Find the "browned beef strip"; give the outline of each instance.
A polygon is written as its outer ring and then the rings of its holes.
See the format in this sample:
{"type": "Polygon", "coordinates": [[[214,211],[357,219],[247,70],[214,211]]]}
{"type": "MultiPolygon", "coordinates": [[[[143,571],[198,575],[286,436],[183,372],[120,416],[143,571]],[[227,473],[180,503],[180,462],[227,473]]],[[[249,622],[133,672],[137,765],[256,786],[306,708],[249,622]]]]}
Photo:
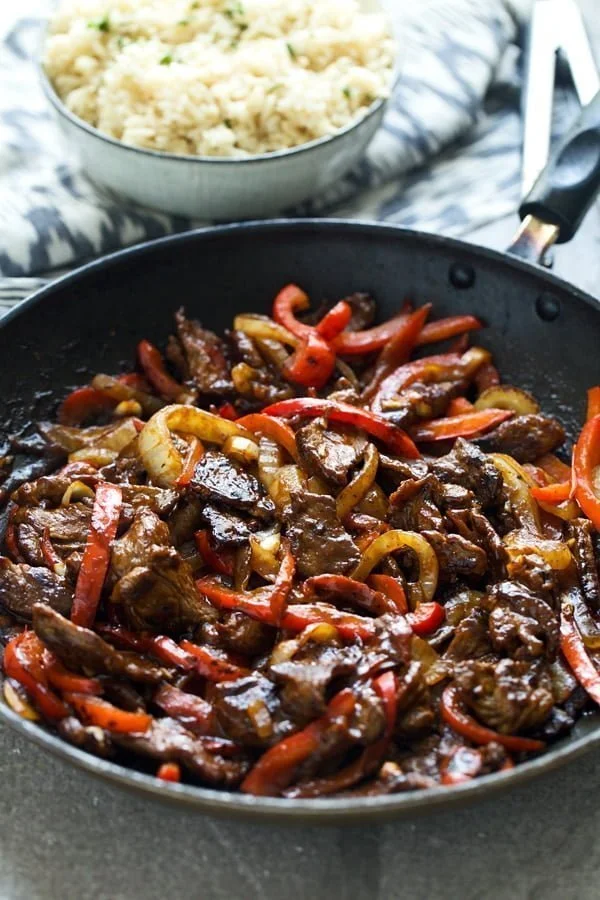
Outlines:
{"type": "Polygon", "coordinates": [[[444,659],[459,660],[474,659],[491,654],[493,650],[488,632],[488,613],[482,609],[474,609],[462,619],[456,628],[454,636],[444,655],[444,659]]]}
{"type": "Polygon", "coordinates": [[[27,621],[31,620],[34,605],[39,602],[46,603],[55,610],[65,615],[70,614],[73,598],[72,588],[63,577],[44,567],[34,567],[24,564],[15,564],[5,557],[0,557],[0,605],[14,616],[27,621]]]}
{"type": "Polygon", "coordinates": [[[350,470],[358,463],[364,451],[366,440],[362,433],[357,434],[356,429],[328,426],[324,420],[316,419],[296,431],[296,440],[301,461],[305,468],[311,473],[341,487],[347,483],[350,470]]]}
{"type": "Polygon", "coordinates": [[[269,672],[281,688],[280,697],[283,709],[296,724],[303,725],[323,714],[327,704],[327,694],[329,686],[333,679],[354,674],[361,658],[362,650],[356,646],[338,647],[324,644],[308,643],[297,651],[290,660],[270,666],[269,672]]]}
{"type": "Polygon", "coordinates": [[[78,503],[54,509],[45,509],[41,507],[20,507],[15,510],[12,521],[14,525],[17,543],[25,559],[35,565],[43,565],[46,560],[40,546],[45,531],[59,556],[68,555],[73,552],[84,550],[90,528],[92,508],[91,503],[78,503]]]}
{"type": "Polygon", "coordinates": [[[335,501],[331,496],[306,492],[292,494],[291,503],[284,512],[284,518],[288,526],[287,533],[296,562],[299,574],[304,578],[325,573],[345,574],[358,563],[360,556],[359,550],[337,516],[335,501]]]}
{"type": "Polygon", "coordinates": [[[227,334],[234,347],[238,361],[242,361],[246,363],[250,366],[258,369],[264,366],[265,362],[253,339],[244,332],[236,330],[233,330],[227,334]]]}
{"type": "Polygon", "coordinates": [[[427,461],[423,459],[411,460],[403,460],[380,453],[379,458],[380,468],[394,483],[398,484],[404,481],[411,479],[417,480],[422,479],[428,474],[428,465],[427,461]]]}
{"type": "Polygon", "coordinates": [[[98,480],[98,474],[97,470],[85,463],[79,463],[76,472],[71,471],[66,474],[61,470],[51,475],[43,476],[33,481],[28,481],[14,492],[12,499],[18,506],[47,506],[56,507],[60,505],[63,495],[73,481],[78,480],[93,486],[98,480]]]}
{"type": "Polygon", "coordinates": [[[431,469],[441,482],[461,485],[473,493],[483,508],[499,503],[503,486],[502,478],[498,470],[479,448],[475,444],[459,437],[455,442],[453,449],[450,453],[431,462],[431,469]]]}
{"type": "Polygon", "coordinates": [[[172,544],[177,547],[186,542],[192,539],[196,531],[203,527],[204,523],[202,512],[205,504],[200,498],[196,497],[187,496],[184,502],[177,507],[169,517],[168,521],[172,544]]]}
{"type": "Polygon", "coordinates": [[[476,440],[477,445],[486,452],[495,452],[507,454],[515,458],[520,463],[533,462],[541,456],[554,450],[564,442],[566,434],[562,425],[555,419],[538,414],[530,414],[513,418],[502,423],[491,432],[476,440]]]}
{"type": "Polygon", "coordinates": [[[131,506],[134,511],[141,509],[148,509],[162,517],[168,516],[173,510],[179,499],[178,491],[168,489],[164,489],[149,485],[122,484],[121,487],[124,504],[131,506]]]}
{"type": "Polygon", "coordinates": [[[218,641],[225,649],[251,657],[267,652],[272,647],[276,631],[271,627],[255,620],[240,612],[232,611],[222,613],[221,621],[214,626],[218,635],[218,641]]]}
{"type": "Polygon", "coordinates": [[[237,786],[246,773],[249,767],[245,760],[226,758],[218,752],[219,739],[202,737],[193,734],[175,719],[165,717],[153,720],[149,729],[142,734],[113,734],[114,742],[125,749],[157,760],[179,762],[189,771],[208,784],[231,788],[237,786]]]}
{"type": "Polygon", "coordinates": [[[423,383],[415,383],[406,389],[397,397],[383,403],[383,412],[386,418],[403,428],[407,428],[421,419],[439,418],[445,416],[451,400],[464,392],[465,384],[459,380],[455,382],[423,383]]]}
{"type": "Polygon", "coordinates": [[[175,315],[177,334],[182,353],[174,355],[175,344],[171,342],[169,349],[170,359],[179,367],[185,360],[185,370],[181,372],[183,377],[192,381],[202,395],[216,395],[232,392],[232,386],[229,363],[226,358],[223,341],[211,331],[203,328],[196,320],[187,319],[182,308],[175,315]]]}
{"type": "Polygon", "coordinates": [[[253,515],[263,518],[272,516],[275,510],[274,504],[266,495],[261,485],[255,477],[233,462],[224,454],[215,450],[208,450],[197,464],[189,486],[192,492],[207,502],[215,502],[240,510],[249,512],[253,515]]]}
{"type": "Polygon", "coordinates": [[[443,518],[436,503],[440,496],[440,484],[434,476],[428,475],[418,480],[409,480],[402,482],[390,497],[390,523],[392,527],[410,531],[420,532],[425,530],[438,532],[443,530],[443,518]]]}
{"type": "Polygon", "coordinates": [[[438,559],[441,581],[452,582],[460,579],[479,578],[486,574],[488,564],[487,555],[483,549],[458,534],[445,534],[434,531],[423,531],[423,535],[432,546],[438,559]]]}
{"type": "Polygon", "coordinates": [[[110,758],[114,755],[115,749],[109,733],[105,730],[97,726],[84,726],[75,716],[68,716],[57,724],[57,731],[62,738],[77,747],[102,758],[110,758]]]}
{"type": "Polygon", "coordinates": [[[244,518],[227,510],[211,504],[207,504],[203,507],[202,514],[203,522],[209,527],[212,539],[217,547],[228,546],[241,546],[247,541],[252,533],[260,529],[265,524],[254,518],[244,518]]]}
{"type": "Polygon", "coordinates": [[[295,728],[282,711],[275,684],[257,671],[246,677],[234,681],[222,682],[214,686],[212,699],[218,720],[224,734],[234,741],[249,747],[268,747],[280,740],[295,728]]]}
{"type": "Polygon", "coordinates": [[[171,632],[187,625],[216,620],[217,614],[214,608],[197,590],[190,566],[170,544],[169,528],[156,514],[148,510],[141,510],[137,514],[131,527],[123,537],[113,543],[111,558],[111,574],[118,579],[113,589],[113,600],[121,603],[130,623],[138,630],[150,627],[171,632]]]}
{"type": "Polygon", "coordinates": [[[357,331],[362,330],[368,327],[374,322],[376,311],[376,302],[369,294],[362,292],[356,292],[345,297],[344,300],[350,305],[352,312],[352,316],[347,328],[351,331],[357,331]]]}
{"type": "Polygon", "coordinates": [[[475,508],[468,510],[452,510],[448,512],[448,516],[461,535],[484,550],[487,555],[489,570],[492,580],[500,580],[506,576],[506,565],[508,561],[508,555],[500,537],[486,516],[475,508]]]}
{"type": "Polygon", "coordinates": [[[535,595],[543,599],[552,607],[556,606],[559,587],[558,573],[540,556],[532,552],[520,556],[510,562],[508,569],[508,574],[512,582],[526,587],[535,595]]]}
{"type": "Polygon", "coordinates": [[[559,637],[559,621],[558,616],[547,602],[523,585],[510,581],[504,581],[491,588],[490,598],[494,604],[489,620],[490,636],[495,650],[511,656],[516,659],[528,659],[546,656],[551,662],[555,657],[558,649],[559,637]]]}
{"type": "Polygon", "coordinates": [[[169,676],[168,671],[152,663],[136,653],[116,650],[93,631],[76,625],[52,609],[47,604],[37,603],[33,609],[33,627],[36,634],[48,648],[54,652],[69,669],[93,675],[107,674],[130,679],[144,683],[156,684],[169,676]]]}
{"type": "Polygon", "coordinates": [[[572,551],[576,561],[581,588],[587,605],[593,610],[597,611],[600,607],[600,583],[598,563],[593,544],[593,526],[589,520],[580,518],[570,522],[567,527],[567,536],[573,539],[572,551]]]}
{"type": "Polygon", "coordinates": [[[541,725],[550,714],[553,704],[552,684],[548,670],[538,663],[503,659],[498,662],[475,660],[458,663],[455,667],[455,680],[461,698],[468,708],[482,723],[503,734],[511,734],[524,730],[529,730],[541,725]]]}

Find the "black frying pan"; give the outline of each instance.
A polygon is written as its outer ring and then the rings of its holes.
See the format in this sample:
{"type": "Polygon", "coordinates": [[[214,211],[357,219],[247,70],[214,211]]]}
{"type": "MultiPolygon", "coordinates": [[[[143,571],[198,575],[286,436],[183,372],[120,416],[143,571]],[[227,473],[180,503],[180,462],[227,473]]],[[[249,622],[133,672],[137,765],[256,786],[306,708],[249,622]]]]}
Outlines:
{"type": "MultiPolygon", "coordinates": [[[[286,282],[299,282],[313,298],[338,298],[359,289],[374,293],[383,319],[393,315],[407,295],[417,303],[433,300],[436,316],[472,312],[489,324],[478,340],[491,350],[505,381],[526,388],[542,401],[544,410],[560,418],[573,436],[583,420],[586,388],[600,381],[600,302],[532,264],[550,242],[570,240],[600,184],[600,97],[586,110],[523,206],[524,227],[511,250],[530,262],[461,242],[393,227],[328,220],[285,220],[206,229],[128,249],[84,267],[35,294],[0,322],[0,407],[5,435],[19,431],[29,423],[54,414],[57,399],[98,371],[111,372],[130,362],[136,343],[142,336],[161,344],[171,329],[173,313],[182,304],[209,327],[221,332],[241,310],[268,311],[275,292],[286,282]]],[[[536,760],[465,784],[379,798],[303,800],[264,799],[183,785],[172,785],[81,752],[36,724],[22,720],[0,701],[0,719],[60,757],[123,786],[175,800],[204,811],[285,820],[353,821],[427,810],[447,803],[463,801],[523,781],[600,744],[600,712],[580,721],[573,732],[536,760]]]]}

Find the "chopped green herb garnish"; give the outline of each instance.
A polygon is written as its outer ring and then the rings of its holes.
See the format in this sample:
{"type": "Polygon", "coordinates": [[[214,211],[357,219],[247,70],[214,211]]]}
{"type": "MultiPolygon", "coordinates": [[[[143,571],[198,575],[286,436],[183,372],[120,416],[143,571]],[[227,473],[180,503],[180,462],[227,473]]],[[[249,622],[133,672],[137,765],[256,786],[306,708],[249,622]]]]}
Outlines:
{"type": "Polygon", "coordinates": [[[243,16],[245,12],[242,2],[233,2],[223,10],[223,14],[229,18],[233,19],[238,16],[243,16]]]}
{"type": "Polygon", "coordinates": [[[248,24],[244,23],[240,23],[238,26],[240,33],[241,33],[245,31],[249,28],[248,24]]]}
{"type": "Polygon", "coordinates": [[[177,25],[180,26],[186,26],[190,24],[190,19],[185,18],[183,19],[178,21],[177,25]]]}
{"type": "Polygon", "coordinates": [[[190,9],[198,9],[200,6],[200,2],[199,4],[198,0],[194,0],[196,1],[192,3],[191,2],[190,9]]]}
{"type": "Polygon", "coordinates": [[[293,60],[297,58],[297,54],[294,48],[290,43],[286,43],[286,46],[290,56],[293,60]]]}
{"type": "Polygon", "coordinates": [[[166,54],[160,61],[160,65],[169,65],[173,62],[173,58],[171,54],[166,54]]]}
{"type": "Polygon", "coordinates": [[[96,29],[103,32],[109,32],[110,28],[110,23],[109,18],[107,13],[102,18],[88,22],[88,27],[96,29]]]}
{"type": "Polygon", "coordinates": [[[376,96],[370,93],[367,93],[365,97],[366,101],[370,104],[374,102],[377,99],[376,96]]]}
{"type": "Polygon", "coordinates": [[[347,86],[342,89],[343,94],[349,99],[351,98],[351,89],[347,86]]]}
{"type": "Polygon", "coordinates": [[[282,83],[275,83],[267,90],[267,94],[273,93],[276,90],[282,87],[282,83]]]}
{"type": "Polygon", "coordinates": [[[224,123],[227,128],[231,129],[233,128],[233,124],[231,119],[227,118],[225,120],[224,118],[224,123]]]}
{"type": "Polygon", "coordinates": [[[239,40],[235,39],[233,40],[232,40],[230,44],[230,48],[233,49],[237,48],[239,44],[239,40]]]}

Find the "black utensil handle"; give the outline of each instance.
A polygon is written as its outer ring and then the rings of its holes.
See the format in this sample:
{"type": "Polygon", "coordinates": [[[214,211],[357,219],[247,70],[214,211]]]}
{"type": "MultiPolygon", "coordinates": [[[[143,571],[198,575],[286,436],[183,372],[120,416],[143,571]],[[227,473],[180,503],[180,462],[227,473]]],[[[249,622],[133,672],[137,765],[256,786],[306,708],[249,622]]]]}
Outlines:
{"type": "Polygon", "coordinates": [[[519,208],[519,213],[522,219],[529,215],[559,227],[558,244],[571,240],[600,189],[600,91],[591,102],[583,109],[574,125],[553,152],[548,164],[519,208]]]}

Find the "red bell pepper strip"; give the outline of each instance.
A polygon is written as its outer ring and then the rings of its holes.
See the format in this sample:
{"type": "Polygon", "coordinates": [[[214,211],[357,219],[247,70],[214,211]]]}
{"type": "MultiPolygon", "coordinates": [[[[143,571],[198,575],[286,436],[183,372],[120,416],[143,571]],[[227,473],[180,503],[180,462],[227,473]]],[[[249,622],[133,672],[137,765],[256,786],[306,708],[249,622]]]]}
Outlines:
{"type": "Polygon", "coordinates": [[[386,717],[386,732],[385,737],[389,739],[393,732],[395,725],[397,713],[397,683],[395,674],[391,671],[387,671],[373,680],[373,687],[383,701],[386,717]]]}
{"type": "Polygon", "coordinates": [[[161,635],[156,636],[143,632],[132,632],[118,625],[107,625],[99,622],[95,628],[96,632],[106,639],[120,647],[143,653],[148,652],[163,663],[190,671],[196,668],[196,662],[193,656],[183,650],[172,638],[161,635]]]}
{"type": "Polygon", "coordinates": [[[334,604],[336,599],[344,605],[355,607],[362,609],[376,616],[397,610],[396,604],[390,601],[386,594],[371,588],[363,582],[357,581],[347,576],[331,574],[323,574],[310,577],[303,583],[304,594],[308,598],[321,594],[331,599],[334,604]]]}
{"type": "Polygon", "coordinates": [[[335,368],[336,355],[329,344],[315,331],[304,338],[292,355],[285,363],[282,369],[282,373],[287,380],[308,388],[320,389],[329,381],[335,368]]]}
{"type": "Polygon", "coordinates": [[[483,745],[495,741],[513,752],[534,752],[544,749],[545,743],[539,740],[509,735],[505,735],[483,726],[465,712],[460,701],[456,686],[450,684],[443,691],[440,707],[442,719],[459,734],[476,744],[483,745]]]}
{"type": "Polygon", "coordinates": [[[157,771],[157,775],[156,777],[164,781],[175,783],[179,783],[181,780],[181,769],[178,763],[174,762],[165,762],[160,765],[157,771]]]}
{"type": "Polygon", "coordinates": [[[223,418],[233,421],[238,419],[239,415],[232,403],[227,402],[219,406],[216,410],[216,414],[223,418]]]}
{"type": "Polygon", "coordinates": [[[76,693],[65,693],[64,698],[74,709],[78,717],[82,719],[85,723],[98,726],[108,731],[119,733],[133,733],[144,732],[151,726],[152,718],[148,713],[127,711],[118,708],[99,697],[76,693]]]}
{"type": "Polygon", "coordinates": [[[185,388],[167,373],[161,352],[147,340],[141,340],[138,345],[137,351],[140,365],[147,379],[155,390],[166,399],[175,401],[185,392],[185,388]]]}
{"type": "Polygon", "coordinates": [[[421,332],[432,305],[428,304],[407,316],[403,325],[383,348],[376,363],[374,373],[363,394],[365,400],[371,399],[376,393],[381,382],[400,366],[407,362],[421,332]]]}
{"type": "Polygon", "coordinates": [[[473,412],[474,410],[474,405],[464,397],[456,397],[451,400],[446,414],[451,417],[473,412]]]}
{"type": "Polygon", "coordinates": [[[47,718],[53,721],[63,719],[69,715],[69,710],[63,702],[47,685],[47,680],[43,658],[44,646],[34,632],[26,631],[13,638],[6,646],[4,651],[3,666],[5,674],[17,681],[25,688],[35,703],[40,712],[47,718]]]}
{"type": "Polygon", "coordinates": [[[182,690],[169,684],[163,684],[154,695],[153,702],[158,706],[169,716],[180,719],[193,733],[205,735],[210,733],[215,725],[213,708],[210,703],[198,696],[182,690]]]}
{"type": "Polygon", "coordinates": [[[463,315],[444,318],[427,324],[422,330],[417,340],[417,345],[424,345],[445,340],[483,327],[481,321],[472,315],[463,315]]]}
{"type": "Polygon", "coordinates": [[[310,302],[307,294],[294,284],[290,284],[281,289],[275,298],[272,313],[276,322],[284,327],[298,338],[305,339],[315,333],[315,328],[299,321],[294,314],[294,312],[308,309],[310,302]]]}
{"type": "Polygon", "coordinates": [[[13,561],[20,562],[24,562],[24,558],[21,554],[17,539],[16,528],[14,522],[14,517],[18,508],[16,505],[12,505],[8,515],[8,520],[4,539],[6,548],[13,561]]]}
{"type": "Polygon", "coordinates": [[[586,515],[592,522],[596,529],[600,530],[600,498],[595,487],[594,478],[595,470],[600,464],[600,414],[587,421],[573,450],[573,471],[575,483],[575,498],[586,515]]]}
{"type": "Polygon", "coordinates": [[[561,610],[560,631],[560,646],[563,654],[578,681],[588,694],[596,703],[600,705],[600,674],[591,659],[575,622],[573,606],[567,602],[563,602],[561,610]]]}
{"type": "Polygon", "coordinates": [[[345,331],[332,341],[332,346],[339,355],[361,355],[382,349],[394,338],[398,331],[404,328],[409,315],[406,311],[381,324],[365,330],[352,332],[345,331]]]}
{"type": "Polygon", "coordinates": [[[471,780],[478,775],[481,770],[483,762],[481,752],[472,748],[462,746],[456,748],[450,756],[444,760],[440,768],[441,780],[441,784],[448,786],[465,783],[471,780]]]}
{"type": "Polygon", "coordinates": [[[111,411],[116,407],[116,402],[100,391],[90,386],[83,386],[72,391],[61,403],[58,410],[57,417],[60,424],[66,426],[77,426],[92,418],[111,411]]]}
{"type": "Polygon", "coordinates": [[[92,512],[91,525],[79,572],[75,589],[71,618],[74,623],[83,627],[92,627],[109,565],[111,544],[115,537],[122,507],[122,493],[120,487],[107,482],[98,482],[92,512]]]}
{"type": "Polygon", "coordinates": [[[286,610],[288,598],[291,590],[296,569],[296,563],[287,540],[283,538],[282,543],[283,555],[280,568],[275,581],[269,595],[269,600],[272,614],[277,625],[280,625],[286,610]]]}
{"type": "Polygon", "coordinates": [[[435,601],[432,602],[419,603],[414,611],[408,614],[407,618],[413,632],[417,635],[423,637],[429,635],[438,629],[445,619],[445,611],[443,606],[435,601]]]}
{"type": "Polygon", "coordinates": [[[412,383],[422,380],[426,380],[432,372],[438,374],[447,372],[449,377],[460,377],[461,354],[457,353],[447,353],[434,355],[409,362],[399,367],[382,380],[374,397],[371,404],[372,411],[381,412],[384,402],[398,394],[412,383]]]}
{"type": "Polygon", "coordinates": [[[130,373],[123,373],[117,376],[116,380],[138,391],[145,393],[151,393],[152,389],[148,381],[140,374],[136,372],[130,373]]]}
{"type": "Polygon", "coordinates": [[[49,651],[45,650],[43,656],[45,675],[48,682],[53,688],[62,691],[82,693],[87,694],[98,695],[102,693],[102,684],[97,678],[89,678],[72,673],[49,651]]]}
{"type": "Polygon", "coordinates": [[[175,482],[177,487],[184,487],[188,485],[194,474],[197,464],[204,453],[204,447],[200,440],[196,437],[192,436],[189,443],[189,449],[183,464],[182,472],[175,482]]]}
{"type": "Polygon", "coordinates": [[[298,767],[316,751],[329,730],[338,723],[345,724],[354,710],[355,699],[350,689],[344,689],[333,697],[329,703],[325,714],[302,730],[276,744],[264,753],[241,784],[240,791],[260,796],[277,796],[292,782],[298,767]]]}
{"type": "Polygon", "coordinates": [[[587,391],[587,414],[586,419],[589,420],[600,414],[600,386],[594,386],[587,391]]]}
{"type": "Polygon", "coordinates": [[[532,487],[530,488],[530,492],[533,498],[537,501],[544,502],[550,504],[557,504],[569,499],[571,491],[571,480],[565,482],[555,483],[532,487]]]}
{"type": "Polygon", "coordinates": [[[48,528],[44,528],[40,544],[41,549],[44,560],[49,568],[54,569],[56,565],[62,564],[62,560],[55,550],[50,539],[49,530],[48,528]]]}
{"type": "Polygon", "coordinates": [[[216,551],[212,546],[210,542],[210,535],[208,529],[203,529],[194,534],[195,543],[206,564],[216,573],[232,576],[234,571],[234,559],[232,552],[220,551],[216,551]]]}
{"type": "MultiPolygon", "coordinates": [[[[360,616],[339,611],[335,607],[323,604],[313,604],[304,603],[288,605],[279,626],[290,631],[299,632],[310,625],[324,623],[333,625],[338,631],[341,637],[350,640],[360,639],[367,640],[374,636],[375,630],[373,620],[360,616]]],[[[268,589],[260,591],[258,596],[235,591],[209,578],[201,578],[196,583],[198,588],[217,608],[236,610],[268,625],[277,626],[270,604],[268,589]]]]}
{"type": "Polygon", "coordinates": [[[412,439],[401,429],[394,425],[378,414],[342,402],[312,398],[295,398],[278,402],[269,406],[263,410],[265,414],[287,418],[296,415],[312,417],[324,416],[331,420],[353,425],[364,430],[371,435],[387,444],[396,454],[411,458],[419,458],[420,454],[412,439]]]}
{"type": "Polygon", "coordinates": [[[296,461],[298,460],[298,454],[295,436],[294,432],[286,422],[268,415],[261,413],[252,413],[242,417],[238,420],[238,424],[242,427],[254,433],[262,434],[270,438],[283,447],[290,456],[296,461]]]}
{"type": "Polygon", "coordinates": [[[398,579],[392,576],[383,574],[373,574],[369,576],[368,581],[376,590],[386,595],[394,604],[397,612],[401,614],[407,614],[409,610],[406,594],[402,585],[398,579]]]}
{"type": "Polygon", "coordinates": [[[512,411],[492,408],[445,418],[432,420],[417,426],[411,431],[416,441],[434,441],[473,436],[493,428],[513,415],[512,411]]]}
{"type": "Polygon", "coordinates": [[[198,673],[209,681],[217,683],[236,680],[249,675],[249,670],[234,664],[223,656],[218,655],[215,651],[204,646],[194,644],[187,640],[183,640],[180,645],[183,650],[195,658],[198,673]]]}
{"type": "Polygon", "coordinates": [[[325,341],[330,342],[340,334],[348,325],[352,317],[352,308],[346,301],[342,300],[337,303],[320,321],[316,327],[316,331],[325,341]]]}

